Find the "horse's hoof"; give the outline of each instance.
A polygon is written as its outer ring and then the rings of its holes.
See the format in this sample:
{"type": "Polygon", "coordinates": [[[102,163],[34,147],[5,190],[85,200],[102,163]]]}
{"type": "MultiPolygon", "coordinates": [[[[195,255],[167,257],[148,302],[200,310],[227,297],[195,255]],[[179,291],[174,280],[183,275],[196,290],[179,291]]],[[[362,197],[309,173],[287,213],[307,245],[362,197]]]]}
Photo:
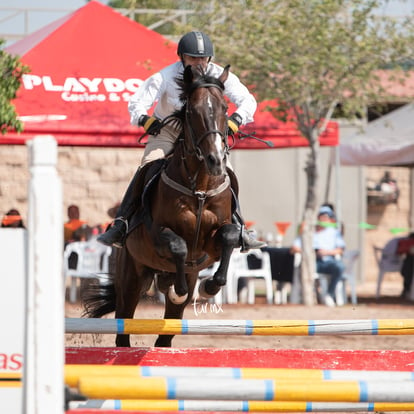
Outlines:
{"type": "Polygon", "coordinates": [[[171,285],[168,292],[168,296],[170,300],[173,304],[179,305],[184,303],[187,299],[188,297],[188,293],[182,296],[180,296],[175,292],[174,285],[171,285]]]}
{"type": "Polygon", "coordinates": [[[207,277],[201,280],[199,284],[198,291],[199,295],[204,298],[209,299],[215,296],[215,294],[211,294],[207,292],[206,288],[206,284],[209,280],[211,278],[207,277]]]}

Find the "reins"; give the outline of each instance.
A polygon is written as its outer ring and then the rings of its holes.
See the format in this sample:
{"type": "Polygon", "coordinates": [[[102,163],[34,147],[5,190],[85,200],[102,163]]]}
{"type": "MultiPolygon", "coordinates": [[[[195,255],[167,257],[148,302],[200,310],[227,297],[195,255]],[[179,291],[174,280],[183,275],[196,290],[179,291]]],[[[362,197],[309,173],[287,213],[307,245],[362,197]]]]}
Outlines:
{"type": "MultiPolygon", "coordinates": [[[[193,240],[193,252],[195,251],[199,240],[201,227],[202,212],[207,198],[214,197],[227,189],[230,185],[230,177],[226,174],[223,182],[215,188],[205,191],[197,190],[195,183],[199,170],[196,173],[194,177],[189,173],[186,161],[186,154],[193,155],[201,162],[205,159],[200,148],[201,142],[210,135],[217,134],[221,136],[225,147],[224,151],[228,153],[227,134],[217,129],[206,130],[201,136],[197,137],[190,120],[191,111],[188,105],[189,98],[196,89],[213,87],[219,89],[222,93],[223,89],[218,84],[206,82],[207,83],[197,83],[189,93],[186,103],[185,114],[186,124],[192,148],[188,148],[184,139],[182,137],[183,155],[183,163],[187,172],[191,188],[181,184],[167,176],[166,169],[161,172],[161,178],[164,183],[170,187],[182,193],[187,196],[196,198],[198,202],[198,206],[196,214],[196,221],[195,236],[193,240]]],[[[184,124],[183,129],[184,132],[184,124]]]]}

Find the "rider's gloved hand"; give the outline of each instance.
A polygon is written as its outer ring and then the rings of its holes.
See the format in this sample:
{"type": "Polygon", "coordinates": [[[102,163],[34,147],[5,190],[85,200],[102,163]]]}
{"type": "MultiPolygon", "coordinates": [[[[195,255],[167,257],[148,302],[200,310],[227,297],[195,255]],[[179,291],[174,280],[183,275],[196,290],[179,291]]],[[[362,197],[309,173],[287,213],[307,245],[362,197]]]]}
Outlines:
{"type": "Polygon", "coordinates": [[[140,117],[139,124],[141,126],[143,126],[144,130],[150,135],[157,135],[162,127],[162,125],[161,121],[154,117],[152,116],[144,115],[140,117]]]}
{"type": "Polygon", "coordinates": [[[240,126],[242,122],[242,117],[241,119],[240,115],[235,112],[228,118],[228,135],[234,136],[238,131],[240,126]]]}

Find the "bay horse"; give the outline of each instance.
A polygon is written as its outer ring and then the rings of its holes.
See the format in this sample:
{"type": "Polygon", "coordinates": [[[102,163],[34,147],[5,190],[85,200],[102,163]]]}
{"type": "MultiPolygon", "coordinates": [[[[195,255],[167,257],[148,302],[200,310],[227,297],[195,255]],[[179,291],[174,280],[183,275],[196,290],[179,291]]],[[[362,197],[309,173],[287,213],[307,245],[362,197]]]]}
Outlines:
{"type": "MultiPolygon", "coordinates": [[[[165,296],[164,319],[182,319],[185,307],[191,301],[199,271],[220,260],[219,267],[213,276],[202,281],[199,290],[200,295],[211,298],[225,285],[231,253],[239,244],[240,228],[232,222],[232,187],[237,193],[237,183],[233,173],[225,166],[229,150],[228,143],[227,105],[223,95],[224,85],[229,73],[228,65],[218,78],[207,75],[199,68],[189,66],[184,69],[183,79],[177,81],[181,89],[181,99],[184,103],[183,108],[170,116],[179,127],[180,133],[171,156],[149,192],[150,223],[141,224],[129,233],[125,245],[118,253],[116,271],[109,284],[100,286],[98,291],[83,298],[86,317],[100,317],[115,310],[115,318],[132,318],[140,298],[149,288],[156,274],[158,288],[165,296]]],[[[173,335],[159,335],[154,346],[170,347],[173,335]]],[[[130,346],[129,334],[118,334],[116,338],[116,345],[120,347],[130,346]]]]}

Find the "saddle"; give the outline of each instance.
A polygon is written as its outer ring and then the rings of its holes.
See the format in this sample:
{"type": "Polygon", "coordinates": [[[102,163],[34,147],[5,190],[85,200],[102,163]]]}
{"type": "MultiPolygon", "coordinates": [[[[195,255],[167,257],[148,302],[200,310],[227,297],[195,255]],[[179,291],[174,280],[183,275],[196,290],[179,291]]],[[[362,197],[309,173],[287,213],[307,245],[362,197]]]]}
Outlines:
{"type": "Polygon", "coordinates": [[[129,221],[128,235],[139,225],[144,223],[149,228],[152,222],[151,213],[150,199],[149,195],[152,189],[158,181],[161,173],[168,163],[168,159],[162,158],[150,162],[141,167],[138,174],[137,185],[134,190],[135,206],[135,210],[129,221]]]}

